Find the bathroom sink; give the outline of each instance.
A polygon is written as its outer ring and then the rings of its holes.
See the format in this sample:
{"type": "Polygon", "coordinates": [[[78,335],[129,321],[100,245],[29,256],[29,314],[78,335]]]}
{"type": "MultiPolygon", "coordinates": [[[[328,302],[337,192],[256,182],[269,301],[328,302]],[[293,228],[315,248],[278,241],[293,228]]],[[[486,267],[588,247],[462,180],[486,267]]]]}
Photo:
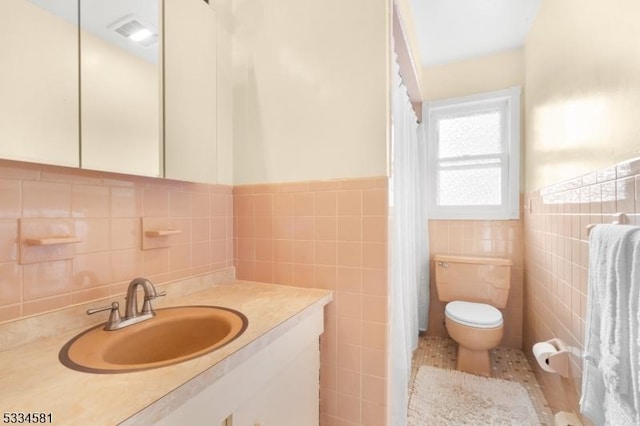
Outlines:
{"type": "Polygon", "coordinates": [[[120,329],[111,331],[104,330],[102,324],[87,330],[67,342],[60,352],[59,359],[65,366],[78,371],[97,373],[120,373],[144,370],[175,364],[198,357],[217,349],[231,342],[243,333],[247,327],[248,320],[242,313],[228,308],[212,306],[183,306],[155,310],[156,316],[149,320],[120,329]]]}

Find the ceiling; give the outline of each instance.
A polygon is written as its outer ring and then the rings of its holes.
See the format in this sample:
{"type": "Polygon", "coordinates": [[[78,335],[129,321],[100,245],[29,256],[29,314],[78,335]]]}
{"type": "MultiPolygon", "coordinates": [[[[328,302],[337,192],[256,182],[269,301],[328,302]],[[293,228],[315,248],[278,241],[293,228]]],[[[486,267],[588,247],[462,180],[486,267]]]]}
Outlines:
{"type": "Polygon", "coordinates": [[[521,47],[537,13],[542,0],[411,0],[411,8],[423,66],[427,67],[449,63],[521,47]]]}

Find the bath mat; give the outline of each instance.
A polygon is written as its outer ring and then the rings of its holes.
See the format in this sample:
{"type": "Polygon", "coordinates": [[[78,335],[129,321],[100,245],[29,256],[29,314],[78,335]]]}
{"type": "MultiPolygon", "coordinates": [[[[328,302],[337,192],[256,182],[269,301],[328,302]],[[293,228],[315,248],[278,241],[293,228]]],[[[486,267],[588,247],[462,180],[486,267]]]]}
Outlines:
{"type": "Polygon", "coordinates": [[[448,370],[426,366],[421,366],[416,376],[413,393],[410,398],[408,426],[467,425],[540,425],[537,416],[526,390],[518,383],[492,378],[487,378],[452,370],[448,370]]]}

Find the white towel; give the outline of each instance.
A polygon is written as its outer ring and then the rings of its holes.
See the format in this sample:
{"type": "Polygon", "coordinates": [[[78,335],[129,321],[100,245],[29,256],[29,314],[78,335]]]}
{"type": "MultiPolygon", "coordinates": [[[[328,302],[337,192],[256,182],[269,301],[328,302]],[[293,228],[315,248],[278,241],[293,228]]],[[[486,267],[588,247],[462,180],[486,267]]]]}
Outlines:
{"type": "Polygon", "coordinates": [[[640,227],[620,225],[598,225],[590,232],[589,279],[582,387],[580,411],[597,425],[626,426],[640,425],[640,335],[639,331],[640,315],[640,227]]]}

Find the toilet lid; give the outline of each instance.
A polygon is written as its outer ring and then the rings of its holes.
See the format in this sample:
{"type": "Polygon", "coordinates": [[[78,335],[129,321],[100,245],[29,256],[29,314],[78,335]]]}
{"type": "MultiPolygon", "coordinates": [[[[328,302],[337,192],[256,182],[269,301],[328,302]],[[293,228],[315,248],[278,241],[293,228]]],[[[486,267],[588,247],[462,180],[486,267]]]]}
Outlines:
{"type": "Polygon", "coordinates": [[[454,301],[447,304],[445,310],[445,315],[450,319],[464,325],[479,328],[494,328],[503,324],[502,314],[499,310],[492,306],[486,304],[461,301],[454,301]]]}

